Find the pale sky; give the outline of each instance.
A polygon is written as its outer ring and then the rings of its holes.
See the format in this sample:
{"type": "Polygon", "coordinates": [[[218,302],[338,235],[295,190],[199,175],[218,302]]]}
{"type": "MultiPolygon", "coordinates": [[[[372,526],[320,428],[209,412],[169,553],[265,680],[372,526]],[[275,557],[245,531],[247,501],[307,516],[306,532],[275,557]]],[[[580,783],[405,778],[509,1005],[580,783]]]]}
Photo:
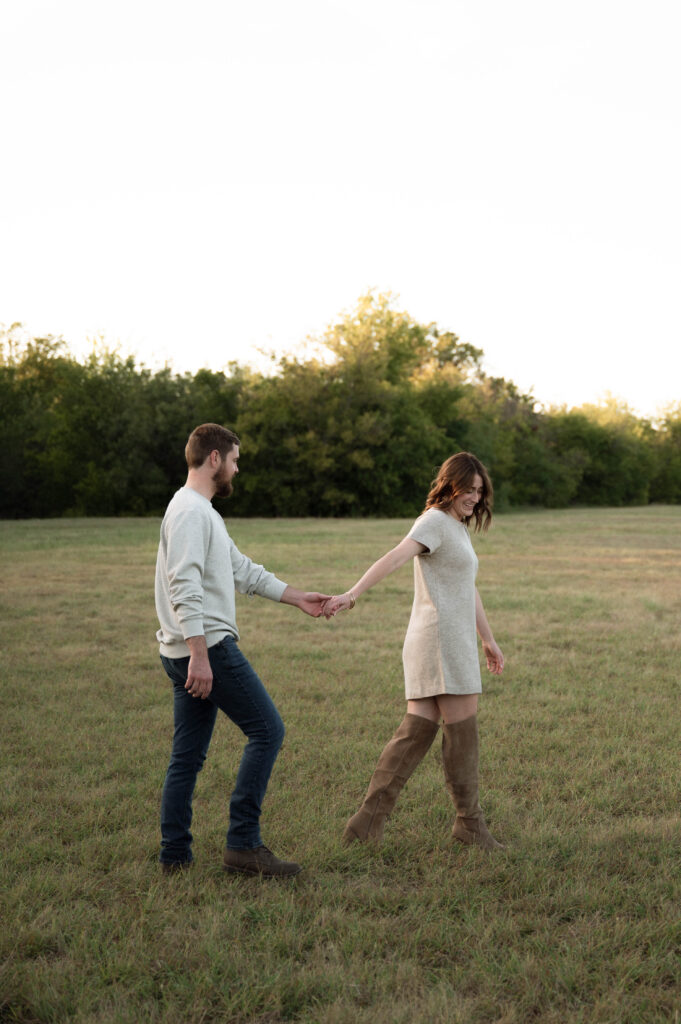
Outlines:
{"type": "Polygon", "coordinates": [[[609,391],[646,416],[681,397],[681,135],[679,114],[681,5],[675,0],[514,0],[259,0],[195,0],[182,4],[168,0],[15,0],[0,7],[0,139],[0,323],[22,322],[34,333],[62,334],[76,351],[97,334],[154,367],[169,361],[176,370],[219,369],[232,359],[259,364],[256,348],[290,352],[310,334],[320,333],[369,288],[398,293],[400,307],[484,350],[485,370],[508,378],[546,404],[597,401],[609,391]]]}

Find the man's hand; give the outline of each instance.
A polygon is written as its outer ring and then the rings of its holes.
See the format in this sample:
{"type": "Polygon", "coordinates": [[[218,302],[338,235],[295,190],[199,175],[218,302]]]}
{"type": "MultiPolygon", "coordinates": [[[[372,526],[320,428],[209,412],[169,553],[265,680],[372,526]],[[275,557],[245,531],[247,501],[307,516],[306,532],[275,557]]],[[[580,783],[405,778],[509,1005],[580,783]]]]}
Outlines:
{"type": "Polygon", "coordinates": [[[212,689],[213,676],[204,635],[187,638],[186,642],[190,649],[190,656],[187,680],[185,688],[192,696],[204,699],[208,697],[212,689]]]}
{"type": "Polygon", "coordinates": [[[304,592],[298,607],[303,611],[315,618],[320,617],[323,613],[324,604],[329,599],[329,595],[313,592],[304,592]]]}
{"type": "Polygon", "coordinates": [[[323,613],[323,607],[325,602],[329,600],[330,595],[323,594],[316,592],[304,592],[288,585],[281,598],[281,603],[293,605],[312,617],[319,618],[323,613]]]}

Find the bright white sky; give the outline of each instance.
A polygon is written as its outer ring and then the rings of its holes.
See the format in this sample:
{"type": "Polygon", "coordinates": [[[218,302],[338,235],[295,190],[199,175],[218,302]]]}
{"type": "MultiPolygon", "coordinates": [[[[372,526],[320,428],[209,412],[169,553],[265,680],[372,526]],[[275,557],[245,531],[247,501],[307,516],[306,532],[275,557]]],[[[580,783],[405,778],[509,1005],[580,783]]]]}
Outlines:
{"type": "Polygon", "coordinates": [[[231,359],[258,364],[255,347],[290,352],[309,334],[319,333],[369,287],[398,293],[401,307],[483,349],[485,370],[505,376],[546,404],[598,401],[608,390],[645,415],[681,397],[681,159],[679,42],[681,7],[677,0],[514,0],[258,0],[115,0],[15,0],[0,9],[0,117],[0,323],[23,322],[32,332],[60,334],[79,352],[86,337],[101,334],[149,366],[170,362],[176,370],[223,367],[231,359]]]}

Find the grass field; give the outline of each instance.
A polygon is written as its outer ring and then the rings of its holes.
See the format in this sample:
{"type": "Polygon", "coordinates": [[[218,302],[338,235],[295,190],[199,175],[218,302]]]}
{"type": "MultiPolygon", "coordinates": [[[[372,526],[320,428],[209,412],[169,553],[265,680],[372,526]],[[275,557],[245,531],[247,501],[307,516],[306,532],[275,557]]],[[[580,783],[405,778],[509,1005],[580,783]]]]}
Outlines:
{"type": "MultiPolygon", "coordinates": [[[[220,868],[226,805],[243,743],[229,722],[219,721],[195,800],[195,870],[161,878],[157,862],[159,799],[171,738],[171,695],[156,649],[152,583],[159,522],[147,520],[67,520],[2,523],[2,899],[0,1021],[27,1024],[191,1024],[304,1022],[308,1024],[528,1024],[679,1022],[681,1007],[681,844],[679,806],[679,677],[681,602],[681,508],[651,507],[622,510],[575,510],[499,516],[487,538],[475,541],[480,558],[479,589],[508,666],[501,679],[484,674],[480,716],[482,801],[492,832],[508,846],[495,857],[450,843],[452,817],[436,744],[403,793],[380,849],[341,846],[342,824],[358,805],[378,754],[404,713],[400,650],[411,604],[411,569],[404,568],[331,623],[309,619],[292,608],[257,599],[237,602],[243,648],[274,696],[288,728],[270,786],[263,821],[264,840],[279,854],[301,860],[307,869],[292,883],[226,877],[220,868]]],[[[228,523],[239,547],[295,585],[331,591],[347,588],[369,563],[406,533],[405,521],[249,520],[228,523]]]]}

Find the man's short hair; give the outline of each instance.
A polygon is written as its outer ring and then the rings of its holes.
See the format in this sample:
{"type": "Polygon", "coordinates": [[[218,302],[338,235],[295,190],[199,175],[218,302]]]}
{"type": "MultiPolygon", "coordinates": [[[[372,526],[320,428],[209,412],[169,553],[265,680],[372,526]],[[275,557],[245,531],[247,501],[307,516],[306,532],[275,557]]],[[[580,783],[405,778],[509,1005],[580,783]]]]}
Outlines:
{"type": "Polygon", "coordinates": [[[195,428],[189,437],[185,449],[185,456],[187,464],[190,469],[200,467],[213,450],[218,450],[223,460],[235,445],[240,446],[240,441],[236,434],[229,429],[214,423],[206,423],[195,428]]]}

